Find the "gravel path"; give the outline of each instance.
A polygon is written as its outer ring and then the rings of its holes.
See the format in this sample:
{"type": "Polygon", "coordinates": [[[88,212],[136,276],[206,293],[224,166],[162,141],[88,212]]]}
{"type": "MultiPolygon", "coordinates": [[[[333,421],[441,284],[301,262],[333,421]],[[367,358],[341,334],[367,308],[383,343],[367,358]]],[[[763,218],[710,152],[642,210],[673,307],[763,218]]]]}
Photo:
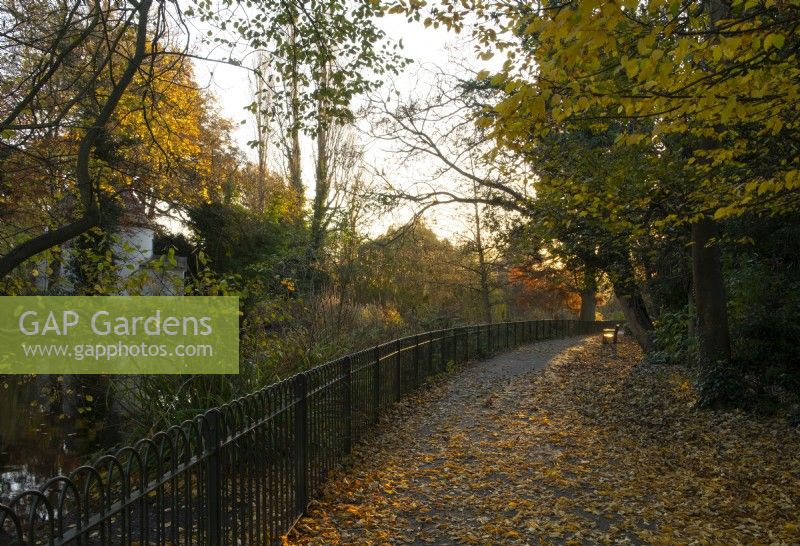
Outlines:
{"type": "Polygon", "coordinates": [[[644,362],[640,349],[630,340],[622,340],[615,355],[594,336],[550,341],[527,346],[484,362],[472,363],[398,403],[369,438],[355,448],[350,464],[330,477],[320,498],[286,539],[287,543],[325,545],[478,544],[482,545],[711,544],[757,544],[800,545],[800,466],[800,432],[779,416],[768,418],[740,412],[698,411],[690,370],[677,366],[664,367],[644,362]]]}
{"type": "Polygon", "coordinates": [[[476,422],[475,416],[490,417],[490,413],[483,410],[502,394],[521,375],[543,369],[552,359],[579,343],[582,338],[568,338],[546,341],[521,347],[484,361],[471,362],[448,379],[441,385],[436,398],[417,410],[426,412],[425,420],[420,423],[414,422],[420,426],[414,431],[415,435],[423,436],[434,433],[438,429],[456,426],[474,429],[492,425],[483,419],[476,422]],[[459,408],[464,411],[451,411],[459,408]]]}
{"type": "MultiPolygon", "coordinates": [[[[420,511],[410,510],[404,512],[408,528],[414,531],[404,542],[412,544],[457,544],[448,525],[440,523],[448,519],[481,524],[489,521],[479,497],[495,498],[499,490],[508,488],[507,474],[499,466],[495,469],[487,465],[486,447],[500,437],[498,424],[514,409],[512,400],[516,397],[517,382],[528,374],[541,370],[556,358],[565,356],[571,348],[581,345],[586,339],[568,338],[547,341],[518,348],[485,361],[473,362],[444,382],[432,400],[415,408],[422,421],[415,416],[403,429],[403,444],[415,446],[417,455],[424,461],[417,469],[413,461],[408,461],[409,476],[413,476],[408,485],[408,498],[426,508],[420,511]],[[451,474],[453,479],[445,478],[446,487],[455,486],[461,477],[468,477],[449,491],[442,491],[440,479],[451,474]],[[444,493],[447,502],[431,502],[444,493]],[[458,502],[461,495],[469,497],[470,502],[458,502]]],[[[376,442],[382,443],[399,432],[393,429],[379,437],[376,442]]],[[[363,534],[358,541],[366,542],[363,534]]]]}
{"type": "MultiPolygon", "coordinates": [[[[329,507],[325,501],[312,507],[309,517],[300,521],[295,541],[322,544],[456,544],[485,542],[489,537],[482,529],[493,517],[484,511],[482,499],[490,500],[498,489],[506,487],[508,475],[487,456],[487,439],[499,452],[493,454],[500,457],[511,445],[497,424],[512,410],[518,382],[586,343],[588,338],[553,339],[525,346],[484,361],[472,362],[418,395],[407,398],[387,416],[376,434],[354,452],[353,466],[331,479],[323,499],[335,499],[336,508],[329,507]]],[[[551,456],[550,447],[542,446],[541,454],[551,456]]]]}

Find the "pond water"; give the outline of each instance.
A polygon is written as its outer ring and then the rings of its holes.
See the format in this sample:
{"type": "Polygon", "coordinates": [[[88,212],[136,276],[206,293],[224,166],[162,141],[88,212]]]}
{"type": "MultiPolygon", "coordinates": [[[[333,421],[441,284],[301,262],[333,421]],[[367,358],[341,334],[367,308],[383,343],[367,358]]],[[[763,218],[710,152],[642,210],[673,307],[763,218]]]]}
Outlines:
{"type": "Polygon", "coordinates": [[[0,376],[0,502],[4,502],[17,493],[26,489],[34,488],[53,476],[67,474],[82,464],[88,462],[109,447],[116,444],[120,435],[116,417],[110,412],[102,411],[101,380],[93,379],[92,384],[71,387],[64,384],[64,378],[41,376],[33,378],[28,376],[0,376]],[[76,397],[75,392],[96,392],[97,396],[82,394],[76,397]]]}

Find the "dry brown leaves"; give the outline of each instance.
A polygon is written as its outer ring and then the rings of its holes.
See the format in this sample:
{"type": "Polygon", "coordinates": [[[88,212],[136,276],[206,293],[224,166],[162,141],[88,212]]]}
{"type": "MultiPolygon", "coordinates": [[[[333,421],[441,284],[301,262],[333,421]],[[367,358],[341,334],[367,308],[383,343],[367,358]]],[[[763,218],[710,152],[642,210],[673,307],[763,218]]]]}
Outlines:
{"type": "Polygon", "coordinates": [[[294,544],[772,544],[800,544],[800,433],[780,420],[760,418],[738,412],[705,412],[694,409],[694,393],[685,370],[641,364],[641,352],[630,342],[621,343],[617,359],[594,338],[567,349],[545,343],[525,350],[554,356],[546,370],[496,379],[490,386],[476,371],[506,357],[471,366],[403,403],[384,423],[380,432],[355,450],[351,466],[331,477],[320,499],[285,541],[294,544]]]}

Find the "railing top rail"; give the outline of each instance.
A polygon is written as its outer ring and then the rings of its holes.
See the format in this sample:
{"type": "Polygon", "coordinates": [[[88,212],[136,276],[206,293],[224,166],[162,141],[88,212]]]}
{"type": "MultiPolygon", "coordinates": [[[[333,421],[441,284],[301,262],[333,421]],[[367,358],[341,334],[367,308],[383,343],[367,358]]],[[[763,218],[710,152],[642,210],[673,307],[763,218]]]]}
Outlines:
{"type": "MultiPolygon", "coordinates": [[[[217,407],[211,408],[184,422],[100,457],[91,465],[82,465],[70,474],[49,479],[41,487],[16,494],[8,505],[0,503],[0,545],[10,533],[22,544],[63,544],[76,540],[85,544],[115,532],[129,543],[141,542],[149,536],[147,525],[155,525],[154,534],[164,539],[167,526],[164,518],[171,518],[169,534],[187,536],[190,543],[217,542],[216,537],[225,530],[220,525],[219,503],[230,497],[220,487],[219,453],[233,453],[241,442],[250,442],[254,453],[269,448],[254,464],[266,464],[263,459],[271,452],[282,465],[261,478],[280,491],[282,502],[294,496],[295,506],[271,510],[270,533],[292,524],[308,499],[308,480],[319,479],[307,466],[312,456],[328,465],[349,448],[354,425],[351,401],[355,373],[370,385],[359,393],[373,406],[371,419],[377,419],[377,412],[409,389],[420,384],[420,359],[424,357],[430,374],[435,346],[439,361],[469,358],[472,343],[479,354],[485,341],[489,351],[541,338],[533,323],[550,323],[549,335],[560,328],[560,336],[576,330],[586,333],[622,323],[618,321],[578,321],[561,319],[517,320],[440,328],[398,338],[328,361],[269,385],[217,407]],[[310,433],[308,420],[314,411],[322,411],[320,404],[327,404],[325,412],[339,412],[348,407],[338,426],[317,416],[310,433]],[[208,497],[192,512],[193,499],[184,499],[185,507],[178,506],[178,482],[182,483],[187,495],[208,497]],[[324,438],[346,442],[334,452],[322,452],[324,438]],[[490,330],[521,324],[532,324],[518,335],[517,328],[505,328],[505,334],[496,335],[490,330]],[[173,496],[169,516],[162,511],[167,491],[173,496]],[[135,521],[143,535],[134,538],[132,528],[135,521]],[[394,369],[391,376],[380,376],[384,367],[394,369]],[[387,381],[394,385],[391,393],[383,392],[387,381]],[[403,362],[411,362],[413,368],[402,371],[403,362]],[[178,532],[179,511],[185,519],[178,532]],[[486,337],[467,335],[475,332],[487,332],[486,337]],[[393,359],[401,353],[413,356],[393,359]],[[374,370],[365,377],[364,370],[374,370]],[[295,489],[290,496],[286,488],[295,489]]],[[[230,461],[236,471],[244,474],[237,479],[253,481],[254,468],[230,461]]],[[[234,529],[245,524],[237,520],[232,524],[234,529]]]]}

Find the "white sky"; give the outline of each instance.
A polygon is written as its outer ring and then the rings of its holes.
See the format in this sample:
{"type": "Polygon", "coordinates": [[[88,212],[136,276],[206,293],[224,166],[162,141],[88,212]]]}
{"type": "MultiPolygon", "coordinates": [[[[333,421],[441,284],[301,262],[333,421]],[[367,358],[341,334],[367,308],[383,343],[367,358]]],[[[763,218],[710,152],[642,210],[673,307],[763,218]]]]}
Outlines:
{"type": "MultiPolygon", "coordinates": [[[[427,83],[418,79],[419,68],[436,66],[451,70],[456,69],[448,60],[454,54],[477,69],[487,68],[489,63],[496,69],[496,62],[487,63],[477,60],[470,46],[463,47],[458,36],[443,29],[426,28],[420,23],[408,23],[403,16],[390,15],[378,20],[378,26],[385,31],[389,40],[403,43],[403,55],[413,60],[402,75],[394,80],[394,84],[402,94],[412,93],[427,83]]],[[[247,147],[247,142],[254,139],[255,132],[253,119],[244,108],[251,102],[250,87],[246,70],[225,64],[197,61],[195,65],[197,79],[201,86],[205,86],[217,98],[222,114],[236,125],[235,137],[240,147],[252,156],[253,152],[247,147]]],[[[367,161],[372,168],[392,173],[392,183],[401,186],[414,184],[415,171],[422,172],[429,171],[424,164],[399,170],[391,159],[391,152],[384,143],[372,145],[365,139],[367,146],[367,161]]],[[[453,238],[466,228],[462,218],[465,214],[454,207],[439,207],[426,214],[427,221],[440,236],[453,238]]],[[[309,195],[313,195],[311,175],[314,169],[312,143],[307,139],[303,144],[303,174],[309,195]]],[[[371,233],[381,232],[390,225],[403,223],[410,217],[410,211],[401,209],[388,217],[382,217],[377,225],[371,227],[371,233]]]]}

